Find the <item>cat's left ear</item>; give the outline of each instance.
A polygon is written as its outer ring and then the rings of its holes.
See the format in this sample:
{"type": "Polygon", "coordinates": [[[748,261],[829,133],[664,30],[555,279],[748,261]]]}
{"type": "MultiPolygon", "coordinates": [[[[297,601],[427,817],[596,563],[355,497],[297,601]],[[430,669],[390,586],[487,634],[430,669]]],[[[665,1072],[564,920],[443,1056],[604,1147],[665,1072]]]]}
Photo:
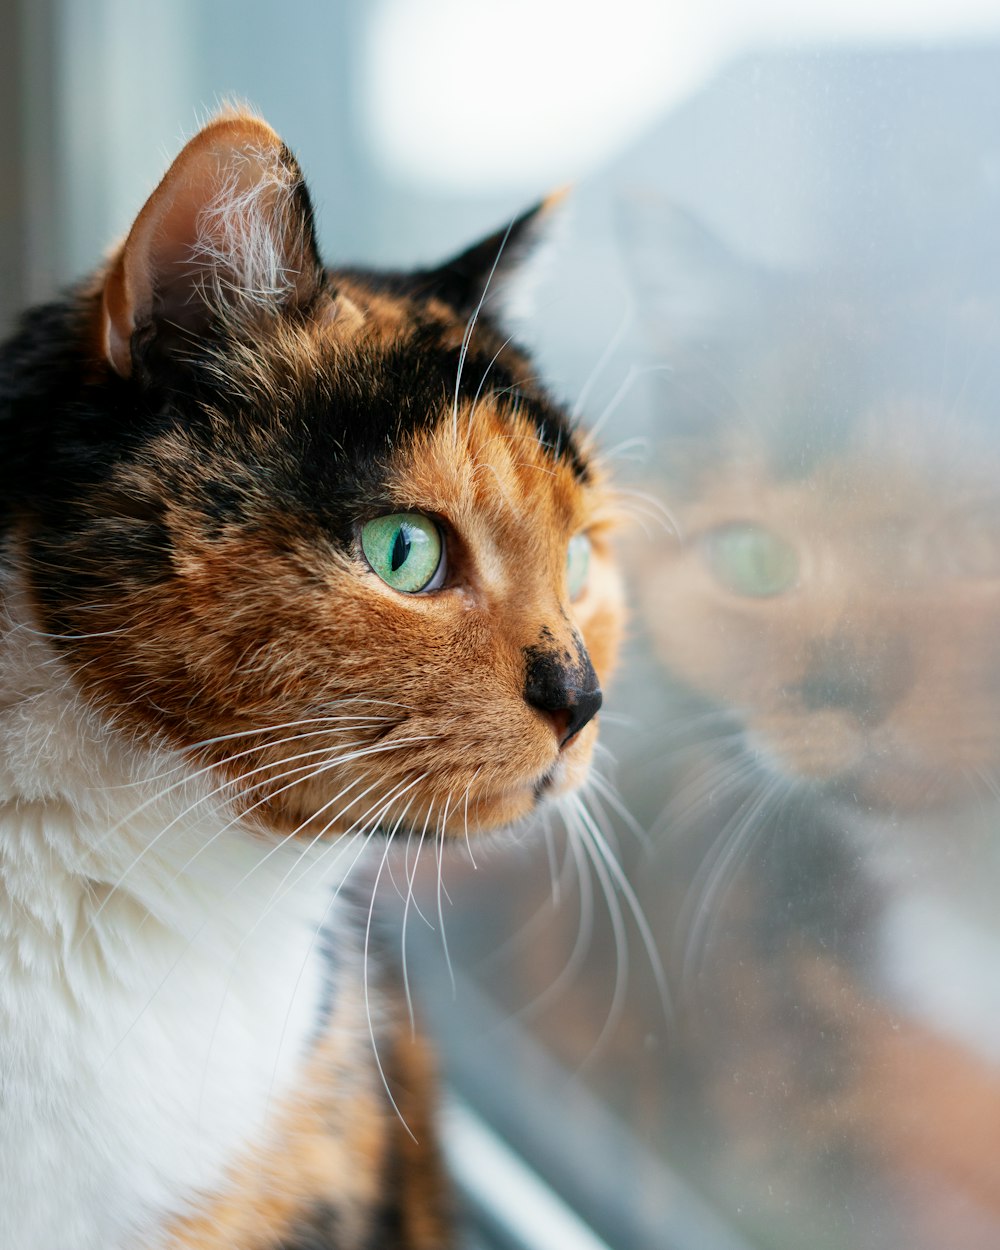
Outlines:
{"type": "Polygon", "coordinates": [[[565,200],[568,190],[564,188],[556,191],[514,219],[511,223],[434,269],[422,270],[414,275],[421,293],[436,296],[462,313],[472,313],[488,295],[499,291],[539,242],[554,210],[565,200]]]}
{"type": "Polygon", "coordinates": [[[161,352],[187,353],[197,339],[219,325],[309,303],[319,289],[323,273],[317,253],[310,202],[297,162],[276,134],[262,120],[246,112],[230,112],[209,123],[185,146],[141,211],[106,276],[102,306],[104,354],[117,373],[127,377],[154,342],[161,352]]]}

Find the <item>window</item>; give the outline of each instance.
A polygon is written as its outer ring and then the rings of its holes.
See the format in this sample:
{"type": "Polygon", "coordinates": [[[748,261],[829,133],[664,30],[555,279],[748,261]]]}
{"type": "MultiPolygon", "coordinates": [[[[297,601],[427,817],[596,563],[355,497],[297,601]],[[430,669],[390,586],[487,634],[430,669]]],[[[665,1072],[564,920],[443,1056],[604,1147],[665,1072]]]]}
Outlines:
{"type": "Polygon", "coordinates": [[[435,862],[415,875],[415,906],[384,889],[389,943],[404,951],[420,1014],[439,1041],[448,1090],[447,1139],[484,1245],[591,1250],[978,1247],[1000,1243],[1000,923],[995,902],[1000,884],[1000,251],[1000,57],[996,16],[968,1],[915,14],[889,5],[725,6],[699,17],[629,0],[597,21],[554,4],[399,3],[272,6],[252,1],[157,6],[109,0],[21,5],[20,143],[0,156],[15,173],[27,235],[17,280],[34,297],[83,270],[138,208],[166,153],[220,95],[250,98],[294,144],[311,179],[329,260],[400,264],[431,260],[502,222],[553,184],[576,178],[574,205],[511,308],[553,388],[597,427],[621,488],[633,624],[621,670],[609,691],[597,777],[580,806],[512,846],[447,856],[441,898],[435,862]]]}

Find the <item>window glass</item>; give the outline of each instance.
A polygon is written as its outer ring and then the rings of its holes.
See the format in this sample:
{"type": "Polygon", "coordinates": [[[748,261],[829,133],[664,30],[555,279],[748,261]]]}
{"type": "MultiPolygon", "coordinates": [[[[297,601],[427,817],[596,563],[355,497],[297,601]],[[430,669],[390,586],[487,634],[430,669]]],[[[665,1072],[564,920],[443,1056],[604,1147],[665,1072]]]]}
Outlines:
{"type": "Polygon", "coordinates": [[[1000,205],[1000,56],[989,50],[777,52],[740,57],[583,189],[564,250],[541,281],[542,318],[531,330],[564,394],[581,395],[613,462],[628,519],[620,540],[634,599],[629,657],[609,692],[599,773],[579,804],[516,850],[443,865],[448,895],[438,913],[436,879],[419,903],[454,965],[454,994],[437,935],[411,912],[407,931],[454,1078],[584,1212],[612,1246],[977,1247],[1000,1243],[1000,993],[995,973],[1000,946],[1000,677],[995,639],[1000,635],[1000,279],[995,223],[1000,205]]]}
{"type": "Polygon", "coordinates": [[[179,140],[221,98],[251,100],[302,157],[329,260],[400,265],[433,260],[493,228],[567,177],[578,185],[543,254],[508,300],[514,329],[537,353],[543,378],[599,436],[622,495],[621,552],[632,610],[625,657],[607,692],[596,776],[580,800],[511,840],[414,862],[403,848],[383,892],[390,946],[400,951],[420,1015],[438,1038],[447,1082],[612,1248],[971,1250],[1000,1243],[1000,675],[1000,254],[1000,56],[995,5],[963,0],[944,5],[725,3],[680,8],[628,0],[594,20],[553,0],[469,5],[453,0],[327,4],[213,0],[213,4],[48,0],[20,7],[25,70],[8,197],[27,228],[17,281],[38,298],[88,268],[132,217],[179,140]]]}

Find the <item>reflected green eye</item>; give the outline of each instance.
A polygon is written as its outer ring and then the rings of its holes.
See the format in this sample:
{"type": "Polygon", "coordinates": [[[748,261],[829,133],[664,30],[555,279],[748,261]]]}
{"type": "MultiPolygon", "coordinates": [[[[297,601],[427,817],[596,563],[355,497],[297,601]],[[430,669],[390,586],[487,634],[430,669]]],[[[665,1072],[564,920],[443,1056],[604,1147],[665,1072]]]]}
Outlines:
{"type": "Polygon", "coordinates": [[[590,541],[586,534],[581,533],[574,536],[568,544],[567,559],[567,585],[571,600],[577,599],[585,588],[589,571],[591,547],[590,541]]]}
{"type": "Polygon", "coordinates": [[[419,513],[408,512],[378,517],[364,524],[361,533],[362,551],[373,571],[388,585],[399,592],[411,594],[424,590],[437,588],[444,581],[445,565],[440,531],[434,521],[419,513]]]}
{"type": "Polygon", "coordinates": [[[780,536],[765,528],[750,524],[733,524],[714,531],[707,537],[707,557],[710,568],[719,582],[735,593],[750,597],[767,597],[782,594],[796,584],[798,573],[798,557],[794,547],[780,536]]]}

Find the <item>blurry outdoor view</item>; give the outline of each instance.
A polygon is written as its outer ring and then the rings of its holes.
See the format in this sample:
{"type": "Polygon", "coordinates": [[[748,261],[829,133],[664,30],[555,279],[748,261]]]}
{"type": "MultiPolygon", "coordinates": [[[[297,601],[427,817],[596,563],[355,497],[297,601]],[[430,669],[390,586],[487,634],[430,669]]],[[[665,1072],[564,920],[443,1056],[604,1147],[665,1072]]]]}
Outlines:
{"type": "Polygon", "coordinates": [[[440,1041],[446,1080],[614,1250],[982,1250],[1000,1245],[1000,388],[1000,20],[982,6],[804,6],[618,4],[595,23],[575,6],[513,4],[416,3],[166,6],[156,67],[123,0],[89,1],[22,22],[25,45],[50,76],[50,99],[26,88],[25,134],[53,138],[37,169],[27,144],[20,169],[31,196],[58,187],[21,251],[19,281],[30,294],[86,265],[129,218],[198,106],[230,93],[252,99],[299,153],[315,191],[330,259],[412,264],[455,250],[569,176],[577,185],[548,245],[506,300],[511,327],[535,351],[548,384],[598,433],[620,486],[632,619],[625,657],[607,693],[597,777],[584,795],[515,840],[453,856],[422,866],[411,898],[402,858],[384,897],[389,947],[403,952],[419,1015],[440,1041]],[[72,42],[115,27],[104,86],[87,96],[72,42]]]}

